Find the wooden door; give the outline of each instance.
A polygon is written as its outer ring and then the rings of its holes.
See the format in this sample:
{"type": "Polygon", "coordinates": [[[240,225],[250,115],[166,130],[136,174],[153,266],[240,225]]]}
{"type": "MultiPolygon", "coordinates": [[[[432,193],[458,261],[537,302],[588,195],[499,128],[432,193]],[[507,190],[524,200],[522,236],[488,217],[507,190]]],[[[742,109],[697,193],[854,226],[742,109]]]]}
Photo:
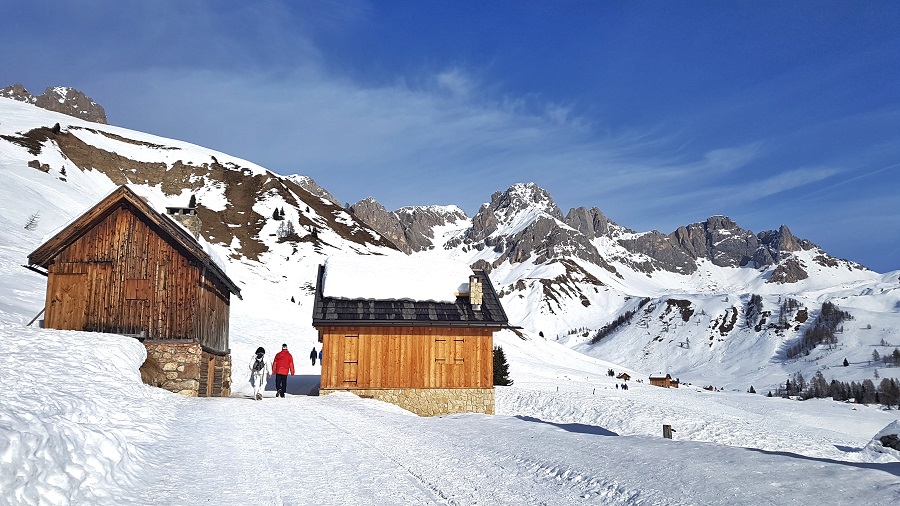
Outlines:
{"type": "Polygon", "coordinates": [[[216,361],[214,356],[210,355],[208,358],[207,367],[207,379],[205,387],[205,397],[212,397],[213,395],[215,384],[215,367],[216,361]]]}
{"type": "Polygon", "coordinates": [[[48,285],[46,304],[46,314],[45,327],[66,330],[84,330],[86,316],[87,294],[87,276],[83,273],[75,274],[55,274],[51,276],[48,285]]]}

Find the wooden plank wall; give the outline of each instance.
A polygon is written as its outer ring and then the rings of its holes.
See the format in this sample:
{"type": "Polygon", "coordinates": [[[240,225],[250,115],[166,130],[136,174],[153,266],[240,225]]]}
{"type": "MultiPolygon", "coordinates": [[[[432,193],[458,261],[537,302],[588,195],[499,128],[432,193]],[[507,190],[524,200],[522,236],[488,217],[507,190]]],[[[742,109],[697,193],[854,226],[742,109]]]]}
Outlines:
{"type": "Polygon", "coordinates": [[[228,351],[228,310],[230,294],[221,283],[205,278],[202,266],[195,265],[177,249],[165,240],[127,207],[120,207],[59,254],[48,268],[48,287],[45,325],[52,328],[109,332],[138,335],[143,331],[146,338],[156,340],[195,340],[212,349],[228,351]],[[68,295],[62,291],[69,280],[57,274],[83,274],[85,279],[78,296],[84,300],[84,318],[80,325],[69,304],[67,310],[62,303],[51,303],[68,295]]]}
{"type": "Polygon", "coordinates": [[[321,387],[338,389],[345,388],[491,388],[493,383],[492,332],[489,328],[399,327],[326,327],[321,329],[323,348],[321,387]]]}

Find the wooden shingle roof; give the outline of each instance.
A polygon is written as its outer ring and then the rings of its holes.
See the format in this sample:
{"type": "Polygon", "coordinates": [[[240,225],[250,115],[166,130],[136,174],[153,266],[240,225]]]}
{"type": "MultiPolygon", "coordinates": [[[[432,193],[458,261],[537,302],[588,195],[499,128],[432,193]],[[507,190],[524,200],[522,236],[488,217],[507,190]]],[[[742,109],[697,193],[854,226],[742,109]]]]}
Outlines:
{"type": "Polygon", "coordinates": [[[313,314],[313,327],[343,325],[384,326],[398,325],[413,326],[494,327],[499,328],[508,326],[508,319],[501,305],[487,274],[479,270],[473,272],[481,277],[483,288],[483,298],[479,311],[472,308],[468,295],[458,296],[454,302],[418,301],[406,299],[353,299],[322,296],[325,265],[320,265],[318,271],[313,314]]]}
{"type": "Polygon", "coordinates": [[[208,268],[212,276],[222,281],[229,291],[240,298],[240,290],[224,271],[210,256],[190,233],[170,218],[156,211],[152,206],[126,186],[122,185],[33,251],[28,257],[29,266],[47,268],[59,254],[117,209],[124,206],[145,219],[156,233],[170,242],[188,258],[208,268]]]}

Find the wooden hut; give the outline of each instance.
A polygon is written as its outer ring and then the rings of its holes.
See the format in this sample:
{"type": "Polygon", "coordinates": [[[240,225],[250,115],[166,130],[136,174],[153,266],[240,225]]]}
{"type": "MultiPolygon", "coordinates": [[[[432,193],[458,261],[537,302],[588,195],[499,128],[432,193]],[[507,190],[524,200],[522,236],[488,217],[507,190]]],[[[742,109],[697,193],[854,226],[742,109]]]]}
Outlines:
{"type": "MultiPolygon", "coordinates": [[[[459,412],[494,413],[493,366],[493,332],[507,326],[508,320],[486,273],[455,262],[464,268],[455,270],[462,278],[443,285],[450,295],[442,300],[419,300],[409,297],[373,298],[364,296],[355,298],[329,294],[328,289],[343,266],[330,261],[319,267],[315,295],[313,322],[322,346],[321,394],[343,391],[396,404],[417,414],[428,416],[459,412]]],[[[391,284],[407,274],[402,263],[392,269],[377,264],[386,260],[377,258],[356,260],[377,263],[356,279],[361,283],[376,274],[391,284]]],[[[430,284],[438,274],[439,267],[417,278],[419,284],[430,284]]],[[[414,263],[410,256],[405,262],[414,263]]]]}
{"type": "Polygon", "coordinates": [[[678,388],[678,381],[671,378],[670,374],[663,375],[661,373],[649,376],[649,381],[651,385],[658,386],[666,388],[678,388]]]}
{"type": "Polygon", "coordinates": [[[29,255],[27,267],[48,276],[44,326],[48,328],[125,334],[140,339],[148,349],[148,362],[157,362],[166,377],[158,379],[158,386],[190,396],[230,396],[231,366],[229,343],[229,320],[230,294],[240,297],[240,291],[194,236],[166,215],[161,214],[126,186],[120,186],[96,205],[66,226],[29,255]]]}
{"type": "Polygon", "coordinates": [[[624,372],[615,377],[618,379],[620,379],[627,382],[628,381],[631,379],[631,376],[628,374],[624,372]]]}

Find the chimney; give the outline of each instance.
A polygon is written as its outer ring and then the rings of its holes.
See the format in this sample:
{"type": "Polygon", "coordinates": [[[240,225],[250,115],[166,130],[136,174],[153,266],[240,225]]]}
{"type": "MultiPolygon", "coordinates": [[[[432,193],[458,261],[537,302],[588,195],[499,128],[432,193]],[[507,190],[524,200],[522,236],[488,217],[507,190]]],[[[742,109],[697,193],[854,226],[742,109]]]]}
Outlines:
{"type": "Polygon", "coordinates": [[[470,302],[474,311],[480,311],[483,297],[482,283],[480,281],[480,277],[476,275],[469,275],[469,294],[470,302]]]}
{"type": "Polygon", "coordinates": [[[197,213],[197,209],[189,207],[166,207],[167,213],[172,219],[178,222],[188,230],[196,239],[199,238],[201,227],[201,222],[197,213]]]}

